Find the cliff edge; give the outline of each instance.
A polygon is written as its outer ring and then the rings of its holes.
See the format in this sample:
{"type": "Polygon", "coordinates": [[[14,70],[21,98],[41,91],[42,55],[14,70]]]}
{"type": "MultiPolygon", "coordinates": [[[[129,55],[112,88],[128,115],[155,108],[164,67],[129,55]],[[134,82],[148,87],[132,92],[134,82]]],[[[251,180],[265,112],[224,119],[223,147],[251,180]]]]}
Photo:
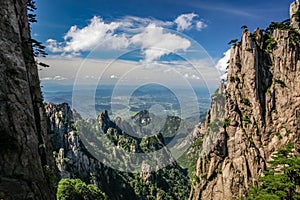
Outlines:
{"type": "Polygon", "coordinates": [[[299,43],[300,39],[299,10],[299,0],[291,4],[290,11],[291,19],[280,23],[273,23],[265,30],[256,30],[252,33],[246,29],[243,33],[241,41],[233,45],[231,49],[231,55],[228,68],[228,80],[225,91],[226,99],[224,105],[226,111],[224,116],[214,109],[216,102],[212,101],[212,109],[207,118],[207,128],[217,119],[223,121],[217,132],[207,131],[203,133],[203,140],[202,151],[198,160],[195,174],[198,178],[193,183],[190,199],[239,199],[247,195],[247,190],[258,183],[258,178],[262,176],[272,155],[279,149],[284,147],[289,143],[294,143],[296,152],[299,152],[300,116],[300,66],[299,43]]]}
{"type": "Polygon", "coordinates": [[[51,177],[53,174],[52,167],[54,164],[49,145],[47,134],[47,126],[39,82],[37,67],[35,63],[31,44],[30,31],[27,15],[27,0],[22,0],[18,1],[8,0],[0,2],[0,72],[0,153],[0,199],[55,199],[55,193],[51,181],[51,177]]]}

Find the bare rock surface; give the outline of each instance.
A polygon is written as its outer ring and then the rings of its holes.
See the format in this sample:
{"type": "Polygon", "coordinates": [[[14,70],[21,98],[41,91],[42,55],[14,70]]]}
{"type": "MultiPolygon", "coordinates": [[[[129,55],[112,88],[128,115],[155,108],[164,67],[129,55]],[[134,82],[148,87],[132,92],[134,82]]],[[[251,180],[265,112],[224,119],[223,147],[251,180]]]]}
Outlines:
{"type": "Polygon", "coordinates": [[[248,189],[257,183],[273,153],[290,142],[295,143],[296,148],[299,152],[300,96],[300,66],[299,43],[293,36],[295,32],[300,33],[299,22],[295,14],[299,9],[299,0],[291,4],[291,21],[289,30],[277,29],[273,30],[270,41],[265,38],[265,33],[258,29],[251,33],[247,30],[243,32],[241,41],[231,47],[231,55],[228,68],[228,81],[225,92],[226,98],[225,102],[217,101],[212,101],[211,109],[207,118],[206,125],[207,129],[203,138],[202,153],[199,157],[197,165],[196,174],[200,181],[194,184],[189,199],[223,199],[239,199],[245,196],[248,189]],[[217,121],[225,121],[214,131],[210,131],[212,123],[217,121]],[[222,105],[226,108],[225,115],[220,111],[222,105]]]}
{"type": "Polygon", "coordinates": [[[39,82],[37,67],[33,56],[30,38],[30,30],[27,17],[27,5],[25,0],[14,1],[9,0],[0,2],[0,92],[0,185],[0,199],[55,199],[54,182],[50,181],[55,172],[53,168],[54,164],[48,136],[46,119],[42,97],[39,82]]]}

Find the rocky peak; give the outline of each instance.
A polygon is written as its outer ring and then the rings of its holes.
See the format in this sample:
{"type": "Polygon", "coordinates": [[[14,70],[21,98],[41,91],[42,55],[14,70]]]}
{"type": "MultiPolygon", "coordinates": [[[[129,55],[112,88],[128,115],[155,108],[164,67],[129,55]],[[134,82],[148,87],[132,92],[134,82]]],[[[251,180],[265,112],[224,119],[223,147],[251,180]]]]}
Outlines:
{"type": "Polygon", "coordinates": [[[300,9],[300,5],[299,0],[297,0],[291,4],[290,8],[290,12],[291,26],[292,27],[298,30],[299,32],[300,28],[300,15],[299,11],[300,9]]]}
{"type": "Polygon", "coordinates": [[[134,116],[132,118],[133,122],[139,126],[145,126],[151,123],[151,120],[149,111],[145,110],[143,110],[141,111],[134,116]]]}
{"type": "Polygon", "coordinates": [[[299,8],[299,0],[291,5],[291,24],[274,23],[264,32],[258,29],[252,33],[248,30],[243,31],[241,42],[232,46],[228,70],[228,75],[224,103],[225,108],[224,115],[216,115],[220,109],[217,105],[218,101],[212,100],[211,109],[207,116],[206,129],[203,140],[202,151],[197,163],[196,174],[199,179],[192,189],[190,199],[239,199],[245,196],[249,188],[257,184],[257,180],[261,176],[272,154],[290,142],[298,146],[300,129],[298,124],[300,120],[298,113],[300,113],[300,84],[299,79],[300,75],[299,46],[300,38],[295,29],[299,30],[299,25],[295,20],[295,14],[299,8]],[[223,119],[222,125],[215,132],[210,131],[213,119],[223,119]]]}
{"type": "MultiPolygon", "coordinates": [[[[78,178],[87,183],[95,185],[108,195],[109,199],[124,199],[126,197],[134,199],[136,198],[133,190],[124,178],[120,176],[118,172],[98,161],[88,150],[83,142],[80,132],[82,132],[86,135],[97,133],[97,135],[104,134],[101,131],[101,127],[95,120],[90,118],[83,120],[79,114],[75,110],[71,110],[68,104],[65,103],[57,105],[50,103],[45,105],[45,108],[48,120],[49,128],[52,136],[53,146],[54,148],[53,155],[55,159],[60,179],[65,178],[78,178]],[[113,191],[118,191],[117,193],[113,191]]],[[[107,111],[98,116],[98,120],[108,128],[107,124],[113,123],[109,119],[108,113],[107,111]]]]}
{"type": "Polygon", "coordinates": [[[108,112],[106,109],[105,111],[100,114],[97,119],[98,122],[101,127],[101,128],[105,134],[106,132],[107,134],[108,129],[111,128],[117,128],[116,124],[112,121],[111,121],[109,117],[108,112]]]}
{"type": "MultiPolygon", "coordinates": [[[[56,105],[52,104],[47,104],[46,110],[53,139],[55,148],[54,155],[59,172],[60,178],[79,178],[87,183],[96,185],[111,199],[147,199],[147,196],[156,196],[161,199],[167,196],[173,199],[181,199],[187,196],[189,191],[187,178],[183,171],[172,158],[170,152],[164,148],[164,140],[162,134],[147,136],[140,138],[134,137],[128,134],[113,122],[111,121],[107,111],[105,111],[99,115],[97,120],[88,119],[84,120],[79,115],[74,122],[74,113],[67,104],[56,105]],[[159,162],[162,162],[159,155],[155,158],[144,156],[139,166],[140,173],[130,171],[135,160],[133,157],[129,157],[125,152],[129,153],[148,154],[154,153],[159,150],[163,151],[164,161],[170,163],[167,169],[159,169],[159,162]],[[124,167],[123,169],[128,171],[121,172],[107,166],[108,162],[112,166],[124,167]],[[174,192],[178,190],[182,191],[180,193],[174,192]],[[98,161],[97,158],[103,158],[98,161]],[[102,139],[98,140],[99,136],[102,139]],[[106,130],[105,133],[102,129],[106,130]]],[[[126,122],[117,117],[115,122],[123,126],[126,122]]]]}

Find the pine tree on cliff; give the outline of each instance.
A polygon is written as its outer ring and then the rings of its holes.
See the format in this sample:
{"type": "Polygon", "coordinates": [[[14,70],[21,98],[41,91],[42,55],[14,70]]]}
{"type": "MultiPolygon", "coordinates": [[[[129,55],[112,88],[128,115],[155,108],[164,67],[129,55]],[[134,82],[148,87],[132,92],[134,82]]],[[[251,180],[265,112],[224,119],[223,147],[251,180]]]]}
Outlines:
{"type": "Polygon", "coordinates": [[[270,199],[274,200],[289,199],[300,199],[300,192],[295,189],[300,186],[300,158],[295,157],[295,156],[292,152],[294,145],[289,143],[285,148],[281,149],[276,153],[272,156],[272,160],[268,162],[271,166],[266,169],[264,177],[259,178],[261,185],[253,188],[249,190],[247,200],[256,200],[261,199],[259,200],[270,199]]]}

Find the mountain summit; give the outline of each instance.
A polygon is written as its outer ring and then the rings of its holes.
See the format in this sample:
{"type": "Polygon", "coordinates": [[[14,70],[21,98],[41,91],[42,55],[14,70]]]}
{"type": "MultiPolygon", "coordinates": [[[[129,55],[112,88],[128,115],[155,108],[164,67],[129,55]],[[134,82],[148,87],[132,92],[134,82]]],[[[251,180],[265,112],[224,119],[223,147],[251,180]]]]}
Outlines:
{"type": "Polygon", "coordinates": [[[291,18],[281,23],[272,22],[266,30],[257,29],[252,33],[247,29],[243,32],[241,41],[232,46],[228,69],[227,84],[225,93],[226,99],[223,106],[226,110],[225,115],[221,115],[214,108],[221,103],[213,101],[212,108],[206,122],[208,128],[217,121],[223,120],[217,131],[206,131],[203,137],[202,152],[198,160],[195,174],[196,174],[190,197],[195,200],[202,199],[239,199],[246,196],[248,188],[258,185],[258,178],[262,176],[273,154],[290,143],[295,143],[295,154],[299,156],[300,148],[299,144],[300,126],[300,64],[299,45],[300,39],[299,0],[291,3],[290,12],[291,18]]]}

